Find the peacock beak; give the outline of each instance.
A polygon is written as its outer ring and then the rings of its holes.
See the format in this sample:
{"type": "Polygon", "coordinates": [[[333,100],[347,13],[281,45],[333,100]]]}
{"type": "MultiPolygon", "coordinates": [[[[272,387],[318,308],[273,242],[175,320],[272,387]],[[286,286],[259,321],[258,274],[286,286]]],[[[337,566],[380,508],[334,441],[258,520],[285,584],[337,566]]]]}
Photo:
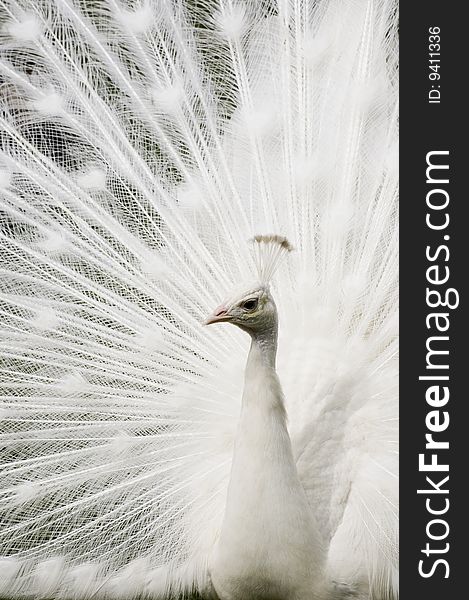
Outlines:
{"type": "Polygon", "coordinates": [[[228,308],[222,305],[217,307],[213,313],[205,320],[203,324],[207,325],[215,323],[225,322],[231,320],[231,316],[228,312],[228,308]]]}

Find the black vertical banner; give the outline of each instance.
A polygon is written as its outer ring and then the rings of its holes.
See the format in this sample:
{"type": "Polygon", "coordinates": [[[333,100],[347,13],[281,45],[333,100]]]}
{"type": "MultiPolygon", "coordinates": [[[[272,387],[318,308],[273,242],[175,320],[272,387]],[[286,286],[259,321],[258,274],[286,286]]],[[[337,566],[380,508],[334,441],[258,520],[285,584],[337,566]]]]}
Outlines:
{"type": "Polygon", "coordinates": [[[421,3],[411,2],[401,3],[401,186],[401,400],[400,423],[401,472],[400,483],[401,509],[401,569],[400,590],[402,599],[449,600],[465,597],[467,570],[463,565],[467,555],[467,528],[469,505],[469,482],[468,478],[469,440],[465,407],[469,400],[465,386],[469,365],[466,338],[469,332],[467,324],[466,280],[469,275],[469,198],[463,182],[469,174],[467,142],[468,130],[466,91],[467,73],[464,47],[469,37],[462,3],[429,0],[421,3]]]}

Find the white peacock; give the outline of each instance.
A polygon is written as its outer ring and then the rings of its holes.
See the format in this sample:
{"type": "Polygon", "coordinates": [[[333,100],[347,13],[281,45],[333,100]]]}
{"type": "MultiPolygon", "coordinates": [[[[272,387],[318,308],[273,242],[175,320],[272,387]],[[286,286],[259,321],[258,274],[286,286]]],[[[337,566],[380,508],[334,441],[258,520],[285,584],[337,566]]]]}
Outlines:
{"type": "Polygon", "coordinates": [[[377,600],[397,598],[397,81],[396,5],[389,0],[251,0],[173,0],[3,0],[0,9],[0,254],[1,423],[0,428],[0,595],[10,598],[173,598],[194,592],[221,599],[320,600],[342,598],[377,600]],[[209,314],[209,322],[229,321],[238,326],[201,326],[209,314]]]}

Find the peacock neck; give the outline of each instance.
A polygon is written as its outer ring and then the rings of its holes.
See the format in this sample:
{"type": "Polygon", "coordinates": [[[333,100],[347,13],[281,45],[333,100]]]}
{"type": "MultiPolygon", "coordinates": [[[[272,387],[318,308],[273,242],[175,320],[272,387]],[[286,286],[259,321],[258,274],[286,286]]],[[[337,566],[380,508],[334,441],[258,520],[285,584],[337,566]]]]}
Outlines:
{"type": "Polygon", "coordinates": [[[256,369],[259,365],[263,368],[275,370],[277,349],[278,331],[277,323],[273,327],[257,332],[251,332],[251,346],[248,358],[246,373],[247,373],[251,363],[255,363],[256,369]]]}
{"type": "Polygon", "coordinates": [[[220,599],[239,600],[252,597],[280,600],[315,598],[311,593],[318,585],[323,562],[323,549],[318,530],[311,518],[310,509],[298,476],[287,426],[287,418],[281,386],[275,370],[277,343],[277,330],[253,335],[245,373],[245,381],[241,412],[235,444],[230,481],[222,530],[211,570],[212,581],[220,599]],[[263,574],[263,594],[257,594],[259,573],[263,574]]]}
{"type": "Polygon", "coordinates": [[[260,332],[251,334],[251,345],[246,364],[243,397],[235,451],[245,444],[249,445],[253,442],[249,435],[250,431],[258,440],[264,438],[274,444],[278,443],[278,429],[281,429],[289,451],[290,447],[290,441],[287,429],[287,417],[284,405],[284,397],[276,371],[277,337],[277,329],[275,325],[275,328],[260,332]],[[253,420],[256,425],[256,430],[248,426],[246,421],[253,420]]]}

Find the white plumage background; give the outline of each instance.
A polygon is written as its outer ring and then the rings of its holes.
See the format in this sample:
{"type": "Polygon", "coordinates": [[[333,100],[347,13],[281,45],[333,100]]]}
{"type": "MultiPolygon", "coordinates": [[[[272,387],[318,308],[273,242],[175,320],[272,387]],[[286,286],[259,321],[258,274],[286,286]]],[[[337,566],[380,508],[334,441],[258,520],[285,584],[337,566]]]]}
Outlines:
{"type": "Polygon", "coordinates": [[[242,393],[248,339],[234,327],[201,327],[204,318],[231,289],[256,277],[249,239],[259,233],[282,232],[295,248],[279,269],[272,284],[280,322],[278,372],[285,394],[290,434],[300,477],[325,540],[330,578],[355,585],[365,599],[397,598],[397,92],[396,7],[386,0],[158,1],[2,0],[0,16],[0,345],[1,426],[0,431],[0,593],[7,597],[126,598],[150,592],[155,598],[206,587],[208,560],[221,526],[242,393]]]}

